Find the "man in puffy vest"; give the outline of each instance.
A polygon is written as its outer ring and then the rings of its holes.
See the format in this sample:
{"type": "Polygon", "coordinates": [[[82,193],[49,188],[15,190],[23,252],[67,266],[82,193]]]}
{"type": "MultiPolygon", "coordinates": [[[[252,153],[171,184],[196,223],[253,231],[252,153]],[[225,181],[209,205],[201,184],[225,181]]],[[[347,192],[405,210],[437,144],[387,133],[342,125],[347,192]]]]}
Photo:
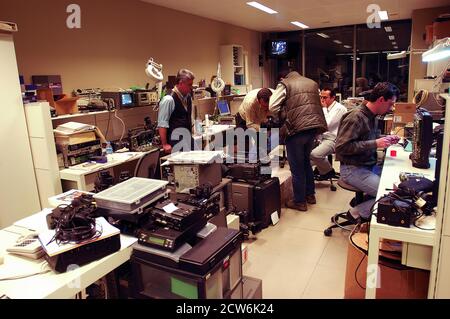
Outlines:
{"type": "Polygon", "coordinates": [[[319,96],[319,91],[317,83],[312,80],[302,76],[297,71],[293,71],[282,77],[281,80],[271,97],[269,105],[270,111],[274,114],[279,114],[280,121],[284,123],[280,131],[280,138],[284,139],[286,146],[288,159],[292,176],[294,198],[286,203],[286,207],[302,211],[307,211],[307,204],[316,204],[314,179],[313,170],[310,161],[310,155],[313,148],[316,135],[328,131],[327,124],[322,109],[319,96]]]}

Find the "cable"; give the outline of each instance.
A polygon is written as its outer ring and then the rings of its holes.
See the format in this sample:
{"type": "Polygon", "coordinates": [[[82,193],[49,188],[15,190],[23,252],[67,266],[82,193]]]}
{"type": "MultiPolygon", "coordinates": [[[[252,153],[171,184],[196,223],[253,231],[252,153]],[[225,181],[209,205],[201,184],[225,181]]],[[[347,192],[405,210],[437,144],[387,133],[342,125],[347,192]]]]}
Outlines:
{"type": "Polygon", "coordinates": [[[122,132],[119,142],[120,144],[122,140],[125,133],[126,127],[124,122],[119,116],[118,118],[117,112],[117,108],[114,113],[116,118],[122,123],[122,132]]]}

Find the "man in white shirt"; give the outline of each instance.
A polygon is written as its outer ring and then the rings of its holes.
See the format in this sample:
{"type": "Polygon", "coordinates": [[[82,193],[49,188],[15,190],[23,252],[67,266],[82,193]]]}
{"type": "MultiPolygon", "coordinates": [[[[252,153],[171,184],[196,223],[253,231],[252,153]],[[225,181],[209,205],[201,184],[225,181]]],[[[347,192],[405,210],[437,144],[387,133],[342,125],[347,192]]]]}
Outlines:
{"type": "Polygon", "coordinates": [[[320,100],[325,118],[329,129],[317,138],[321,143],[313,149],[310,156],[312,164],[316,166],[315,174],[316,173],[320,174],[320,179],[327,179],[335,175],[335,172],[327,158],[331,154],[335,153],[335,145],[339,124],[342,117],[347,111],[346,107],[342,105],[335,100],[336,96],[336,90],[328,88],[323,88],[320,93],[320,100]]]}

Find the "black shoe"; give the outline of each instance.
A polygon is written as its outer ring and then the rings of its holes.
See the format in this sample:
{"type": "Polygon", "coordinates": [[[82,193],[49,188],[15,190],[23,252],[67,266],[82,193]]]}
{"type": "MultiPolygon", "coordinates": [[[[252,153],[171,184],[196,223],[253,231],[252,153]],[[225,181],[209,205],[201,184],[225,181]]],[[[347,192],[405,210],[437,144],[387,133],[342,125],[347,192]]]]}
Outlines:
{"type": "Polygon", "coordinates": [[[328,180],[336,176],[336,173],[334,169],[333,169],[327,173],[322,175],[318,175],[318,177],[316,179],[319,181],[323,181],[328,180]]]}

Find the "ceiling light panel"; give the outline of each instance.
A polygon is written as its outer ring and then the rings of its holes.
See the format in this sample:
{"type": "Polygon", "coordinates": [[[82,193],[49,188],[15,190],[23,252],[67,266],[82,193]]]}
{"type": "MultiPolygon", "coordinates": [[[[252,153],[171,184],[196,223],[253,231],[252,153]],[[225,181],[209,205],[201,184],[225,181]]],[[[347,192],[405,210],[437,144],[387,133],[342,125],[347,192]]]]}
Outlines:
{"type": "Polygon", "coordinates": [[[392,40],[390,41],[395,40],[395,36],[394,35],[390,35],[389,37],[388,35],[389,40],[392,40]]]}
{"type": "Polygon", "coordinates": [[[389,26],[388,26],[384,27],[384,28],[386,32],[392,32],[392,28],[389,26]]]}
{"type": "Polygon", "coordinates": [[[259,3],[255,1],[251,2],[247,2],[247,5],[251,6],[255,8],[265,12],[269,14],[274,14],[278,13],[278,12],[270,8],[259,3]]]}
{"type": "Polygon", "coordinates": [[[326,34],[322,33],[318,33],[316,34],[324,38],[328,38],[330,37],[326,34]]]}
{"type": "Polygon", "coordinates": [[[384,21],[389,20],[388,14],[387,11],[378,11],[378,14],[381,20],[384,21]]]}
{"type": "Polygon", "coordinates": [[[300,22],[296,21],[292,21],[291,24],[295,25],[303,29],[306,29],[310,27],[300,22]]]}
{"type": "Polygon", "coordinates": [[[334,43],[338,44],[342,44],[343,43],[339,40],[333,40],[334,43]]]}

